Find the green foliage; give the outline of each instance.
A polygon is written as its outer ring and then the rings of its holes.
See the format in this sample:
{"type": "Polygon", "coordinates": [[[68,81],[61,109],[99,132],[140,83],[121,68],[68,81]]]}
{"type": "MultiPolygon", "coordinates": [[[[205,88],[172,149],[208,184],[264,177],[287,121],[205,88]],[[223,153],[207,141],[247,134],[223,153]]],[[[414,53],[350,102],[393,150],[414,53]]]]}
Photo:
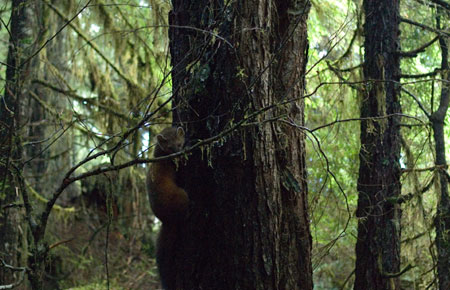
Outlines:
{"type": "MultiPolygon", "coordinates": [[[[33,44],[33,51],[42,48],[27,68],[28,78],[23,86],[34,94],[24,96],[22,122],[26,164],[24,174],[33,217],[37,222],[57,189],[66,182],[65,175],[74,165],[81,164],[70,177],[140,157],[148,157],[147,144],[152,131],[159,129],[153,123],[169,123],[171,105],[159,108],[161,104],[169,99],[171,91],[170,62],[168,58],[167,17],[170,6],[168,1],[94,1],[74,18],[86,2],[66,1],[34,1],[36,14],[29,17],[37,23],[30,39],[25,40],[27,44],[33,44]],[[118,145],[120,138],[151,112],[146,124],[153,124],[149,129],[146,125],[132,133],[118,145]],[[100,156],[84,162],[96,153],[100,156]]],[[[92,283],[105,280],[105,243],[110,240],[109,253],[112,289],[154,289],[158,283],[153,256],[141,256],[141,250],[147,248],[148,255],[154,255],[151,246],[155,232],[148,230],[153,224],[146,195],[144,166],[138,165],[110,174],[98,175],[88,182],[84,179],[73,183],[63,192],[52,209],[44,241],[37,243],[55,245],[46,264],[52,266],[59,257],[63,260],[58,266],[58,282],[65,287],[84,285],[79,289],[94,289],[105,288],[105,283],[92,283]],[[111,223],[109,235],[105,233],[107,223],[111,223]]],[[[3,64],[7,61],[9,29],[5,29],[10,13],[10,1],[0,1],[0,15],[2,19],[0,34],[5,41],[0,43],[0,57],[3,64]]],[[[6,65],[0,65],[0,82],[4,85],[6,65]]],[[[28,257],[28,249],[24,248],[23,256],[28,257]]]]}
{"type": "MultiPolygon", "coordinates": [[[[1,1],[0,4],[0,17],[3,19],[7,19],[8,16],[9,18],[10,10],[10,1],[1,1]]],[[[4,63],[7,58],[8,48],[8,42],[6,41],[1,41],[0,44],[0,58],[4,63]]],[[[0,94],[4,94],[5,79],[6,67],[5,65],[0,65],[0,88],[3,88],[0,90],[0,94]]],[[[0,39],[4,39],[5,40],[9,39],[8,31],[4,28],[3,30],[4,24],[2,23],[1,22],[0,26],[2,29],[0,29],[0,39]]]]}
{"type": "MultiPolygon", "coordinates": [[[[355,120],[336,123],[318,130],[308,138],[308,183],[314,245],[315,284],[317,289],[340,289],[353,270],[354,247],[357,230],[354,214],[357,201],[356,181],[358,176],[359,145],[359,122],[355,120]]],[[[307,81],[307,92],[315,92],[306,102],[306,126],[311,129],[340,120],[359,118],[359,101],[361,94],[358,90],[365,89],[358,83],[362,78],[362,68],[357,66],[363,62],[363,37],[360,32],[363,26],[361,1],[329,1],[314,2],[308,25],[310,44],[307,81]],[[348,71],[342,69],[357,67],[348,71]]],[[[433,240],[432,222],[437,200],[432,188],[424,193],[419,192],[433,180],[434,173],[430,171],[417,172],[409,171],[402,175],[403,195],[412,194],[413,198],[402,205],[403,210],[402,225],[402,261],[405,265],[410,264],[418,266],[400,277],[403,283],[412,289],[422,289],[432,281],[433,250],[430,244],[433,240]]],[[[402,90],[401,101],[403,114],[414,117],[402,119],[403,148],[401,158],[402,168],[425,168],[434,166],[433,145],[431,141],[432,133],[427,117],[418,105],[419,101],[429,113],[438,107],[441,87],[440,75],[415,79],[402,78],[402,87],[414,95],[416,100],[402,90]]],[[[415,57],[402,58],[401,67],[402,75],[425,74],[439,68],[441,60],[439,45],[437,41],[415,57]]],[[[401,51],[412,51],[433,39],[437,34],[409,24],[401,23],[401,51]]],[[[423,6],[419,1],[402,1],[401,13],[403,17],[435,28],[435,9],[423,6]]],[[[352,288],[352,278],[346,282],[345,290],[352,288]]],[[[445,135],[450,137],[450,128],[445,126],[445,135]]]]}
{"type": "MultiPolygon", "coordinates": [[[[26,167],[26,179],[33,205],[41,212],[69,169],[86,158],[113,148],[124,134],[146,116],[151,115],[143,127],[131,134],[117,149],[83,164],[75,171],[75,175],[150,154],[149,145],[155,133],[170,122],[171,106],[158,107],[171,98],[170,60],[168,56],[168,23],[169,1],[97,1],[76,18],[63,31],[58,31],[67,21],[44,4],[42,26],[46,28],[39,39],[26,39],[27,45],[35,42],[42,45],[50,36],[56,36],[38,55],[40,73],[32,77],[49,83],[35,82],[33,89],[39,99],[33,103],[45,113],[27,129],[44,124],[42,136],[28,138],[25,148],[34,147],[38,143],[44,143],[38,159],[46,160],[38,168],[26,167]]],[[[358,198],[356,182],[359,168],[359,104],[364,91],[362,65],[364,55],[362,30],[363,20],[362,1],[313,1],[308,25],[309,55],[306,79],[308,93],[315,92],[305,100],[306,126],[311,129],[322,127],[307,134],[307,156],[309,203],[314,252],[313,260],[316,289],[351,289],[354,266],[354,248],[357,232],[357,221],[354,215],[358,198]]],[[[154,262],[156,226],[149,211],[144,185],[146,167],[137,165],[115,174],[106,174],[76,183],[65,191],[50,220],[51,226],[46,239],[56,244],[74,236],[78,238],[52,249],[52,263],[59,257],[64,257],[59,274],[71,274],[61,281],[62,286],[74,289],[106,289],[104,278],[105,218],[102,205],[107,206],[107,213],[112,219],[110,238],[114,241],[109,252],[113,273],[110,288],[116,289],[146,289],[157,284],[156,266],[154,262]],[[147,284],[132,284],[144,276],[147,284]],[[96,197],[101,201],[95,205],[91,197],[96,197]]],[[[434,253],[432,245],[435,234],[432,229],[437,199],[433,170],[416,171],[412,169],[434,167],[434,146],[427,117],[418,103],[430,114],[438,107],[442,83],[440,74],[418,78],[403,78],[401,87],[411,93],[401,92],[402,113],[411,117],[402,119],[402,169],[410,169],[402,175],[403,195],[413,197],[402,204],[402,263],[417,266],[400,277],[409,289],[425,289],[433,280],[434,253]]],[[[441,66],[439,43],[435,42],[416,57],[402,58],[401,68],[403,76],[431,73],[441,66]]],[[[412,51],[433,39],[436,33],[405,23],[401,23],[401,51],[412,51]]],[[[404,0],[401,9],[401,16],[434,28],[436,10],[413,0],[404,0]]],[[[209,65],[196,63],[192,65],[194,94],[202,91],[211,72],[209,65]]],[[[78,1],[51,1],[69,19],[81,8],[78,1]]],[[[288,170],[282,177],[283,186],[299,191],[299,185],[288,170]]],[[[0,16],[4,21],[10,13],[10,1],[1,1],[0,16]]],[[[8,48],[7,40],[0,43],[0,59],[6,63],[8,48]]],[[[0,83],[4,88],[6,66],[0,65],[0,83]]],[[[9,37],[3,22],[0,37],[5,40],[9,37]]],[[[205,158],[210,161],[211,145],[205,145],[205,158]]],[[[247,72],[238,68],[236,77],[245,78],[247,72]]],[[[8,190],[10,185],[0,180],[0,188],[8,190]]],[[[447,145],[450,131],[447,121],[445,130],[447,145]]],[[[444,27],[448,27],[448,20],[444,19],[444,27]]]]}
{"type": "MultiPolygon", "coordinates": [[[[357,201],[356,179],[358,175],[359,125],[358,121],[349,121],[335,124],[315,131],[313,136],[308,136],[307,150],[308,186],[312,219],[311,223],[314,245],[313,260],[315,284],[317,289],[339,289],[347,277],[352,273],[354,260],[348,258],[353,256],[356,231],[356,221],[353,217],[357,201]]],[[[307,76],[308,91],[313,91],[323,83],[334,83],[322,85],[306,102],[306,125],[311,129],[339,120],[354,118],[358,118],[358,96],[356,91],[344,83],[338,84],[343,78],[349,81],[358,81],[359,74],[357,70],[338,75],[329,69],[329,64],[349,68],[359,64],[361,56],[359,54],[361,42],[358,38],[352,41],[356,33],[358,12],[354,3],[329,1],[313,5],[308,25],[310,42],[309,61],[310,72],[307,76]],[[346,51],[352,52],[345,55],[346,51]]]]}
{"type": "Polygon", "coordinates": [[[112,289],[121,290],[127,288],[121,287],[115,283],[110,284],[108,289],[108,285],[107,281],[103,281],[101,282],[91,283],[86,285],[70,288],[72,290],[95,290],[112,289]]]}

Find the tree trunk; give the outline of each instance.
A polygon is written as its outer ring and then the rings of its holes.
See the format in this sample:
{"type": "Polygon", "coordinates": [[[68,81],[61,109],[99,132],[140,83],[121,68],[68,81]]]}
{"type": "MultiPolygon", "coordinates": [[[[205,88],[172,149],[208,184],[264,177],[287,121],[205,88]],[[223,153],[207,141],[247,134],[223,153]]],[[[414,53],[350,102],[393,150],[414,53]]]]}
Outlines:
{"type": "MultiPolygon", "coordinates": [[[[4,98],[1,102],[0,118],[7,118],[1,123],[6,125],[1,128],[1,137],[5,137],[7,147],[2,144],[1,158],[6,161],[1,169],[2,177],[4,181],[7,204],[20,204],[21,211],[16,211],[14,218],[10,218],[10,208],[1,223],[2,227],[1,232],[5,233],[2,238],[10,240],[5,242],[1,241],[1,253],[8,253],[16,259],[10,263],[14,266],[27,264],[28,279],[32,288],[36,290],[43,288],[44,270],[44,263],[48,252],[41,240],[33,239],[28,233],[34,233],[36,222],[31,215],[33,206],[27,196],[25,187],[24,176],[34,171],[38,172],[43,169],[39,166],[43,161],[24,167],[25,162],[36,157],[41,150],[29,146],[24,150],[21,143],[25,141],[39,141],[44,139],[44,131],[42,127],[36,124],[43,119],[43,110],[32,101],[31,93],[39,94],[31,84],[31,80],[35,77],[39,67],[39,60],[37,55],[33,55],[42,44],[36,36],[41,34],[43,27],[39,21],[41,16],[41,2],[30,0],[12,0],[12,7],[10,43],[8,54],[8,63],[6,75],[6,85],[4,98]],[[23,223],[23,217],[27,218],[28,226],[23,223]],[[21,193],[22,199],[17,195],[21,193]],[[6,245],[10,246],[5,251],[6,245]],[[23,229],[19,235],[19,229],[23,229]]],[[[14,277],[9,272],[2,272],[8,277],[14,277]]],[[[8,281],[2,279],[2,284],[8,281]]]]}
{"type": "MultiPolygon", "coordinates": [[[[23,89],[26,75],[27,65],[23,63],[27,56],[30,48],[29,43],[31,36],[30,22],[27,16],[30,10],[26,0],[13,0],[11,6],[11,17],[10,34],[6,73],[5,90],[4,96],[0,100],[0,198],[0,241],[0,257],[8,264],[12,266],[17,266],[20,256],[20,238],[19,234],[21,209],[20,202],[20,198],[17,192],[18,187],[17,180],[18,174],[21,174],[22,167],[21,163],[22,151],[21,140],[19,131],[21,127],[21,108],[23,104],[23,89]]],[[[0,285],[8,284],[17,281],[16,273],[12,273],[3,267],[0,267],[0,285]]]]}
{"type": "Polygon", "coordinates": [[[399,116],[391,116],[401,112],[400,104],[398,98],[398,84],[400,71],[399,64],[399,57],[396,53],[399,49],[399,0],[392,1],[388,0],[376,1],[365,0],[363,4],[365,11],[365,24],[364,28],[365,40],[365,60],[363,68],[366,84],[361,106],[361,118],[383,117],[379,118],[361,121],[361,136],[360,165],[358,183],[358,189],[359,195],[357,213],[358,220],[358,237],[356,245],[356,264],[354,289],[399,289],[398,278],[394,277],[400,271],[400,258],[401,210],[399,205],[396,201],[401,192],[399,159],[400,155],[399,116]]]}
{"type": "MultiPolygon", "coordinates": [[[[56,141],[53,137],[61,132],[62,128],[57,127],[60,123],[41,103],[49,104],[56,111],[60,112],[68,107],[67,98],[63,98],[58,94],[32,81],[38,79],[53,83],[62,82],[57,77],[56,71],[63,72],[67,62],[64,54],[68,51],[67,30],[59,31],[54,39],[50,43],[45,42],[66,23],[59,18],[52,18],[51,11],[42,1],[29,1],[28,5],[32,7],[33,11],[32,17],[28,16],[28,21],[32,24],[34,40],[34,52],[38,48],[42,48],[36,56],[31,59],[27,76],[27,86],[23,98],[26,103],[21,110],[26,116],[26,131],[22,134],[24,143],[29,143],[25,147],[22,155],[26,163],[23,169],[24,178],[36,192],[45,198],[50,198],[50,193],[54,191],[62,181],[61,172],[65,172],[71,167],[70,150],[71,146],[70,142],[71,134],[70,130],[58,136],[56,141]]],[[[29,246],[29,250],[33,255],[28,262],[31,266],[32,271],[29,276],[33,289],[55,289],[59,288],[57,279],[49,279],[50,273],[44,273],[48,268],[55,272],[62,270],[50,264],[52,260],[49,256],[56,257],[55,253],[50,254],[45,251],[39,251],[39,244],[45,244],[43,240],[34,240],[29,246]]],[[[68,194],[62,195],[67,198],[68,194]]]]}
{"type": "MultiPolygon", "coordinates": [[[[437,169],[439,189],[440,189],[436,215],[434,222],[436,230],[437,267],[439,286],[439,290],[450,289],[450,198],[448,188],[448,176],[446,172],[445,137],[444,131],[445,119],[449,105],[449,89],[448,81],[450,81],[448,58],[448,51],[447,38],[440,36],[439,41],[442,59],[441,62],[442,79],[447,81],[442,81],[442,85],[439,108],[430,116],[434,135],[436,160],[435,165],[439,168],[437,169]]],[[[441,30],[440,23],[440,16],[443,12],[438,9],[437,28],[441,30]]]]}
{"type": "Polygon", "coordinates": [[[193,153],[179,172],[180,185],[188,192],[191,202],[188,216],[175,243],[172,284],[167,289],[312,289],[311,240],[308,221],[304,134],[299,128],[303,125],[304,106],[303,101],[304,77],[307,54],[306,22],[309,9],[309,1],[236,1],[225,4],[221,1],[174,1],[170,19],[170,44],[173,69],[172,76],[175,95],[174,122],[184,124],[191,144],[216,135],[242,122],[233,132],[193,153]],[[284,101],[288,104],[276,106],[284,101]]]}

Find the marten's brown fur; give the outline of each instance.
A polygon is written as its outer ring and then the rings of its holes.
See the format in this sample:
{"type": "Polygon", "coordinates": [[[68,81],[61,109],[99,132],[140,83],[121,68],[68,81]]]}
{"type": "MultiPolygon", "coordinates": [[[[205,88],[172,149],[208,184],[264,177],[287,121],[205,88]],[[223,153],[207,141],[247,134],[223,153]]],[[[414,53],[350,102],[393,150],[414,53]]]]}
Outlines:
{"type": "MultiPolygon", "coordinates": [[[[162,227],[158,239],[156,257],[163,289],[174,289],[173,282],[174,284],[173,262],[175,251],[174,245],[179,229],[179,225],[186,213],[189,202],[188,194],[175,183],[176,166],[173,160],[169,159],[156,162],[151,164],[147,177],[147,185],[150,203],[152,209],[156,217],[162,221],[162,227]]],[[[185,140],[185,134],[183,128],[179,127],[177,128],[165,128],[157,137],[157,143],[154,152],[154,157],[160,157],[181,151],[185,140]]]]}
{"type": "MultiPolygon", "coordinates": [[[[147,183],[151,207],[156,217],[161,220],[163,224],[176,220],[183,216],[186,210],[189,201],[187,193],[181,188],[177,186],[175,181],[176,167],[173,160],[164,160],[151,164],[147,179],[147,183]]],[[[181,127],[177,128],[165,128],[157,137],[157,144],[154,151],[154,157],[160,157],[181,151],[184,144],[184,130],[181,127]]]]}

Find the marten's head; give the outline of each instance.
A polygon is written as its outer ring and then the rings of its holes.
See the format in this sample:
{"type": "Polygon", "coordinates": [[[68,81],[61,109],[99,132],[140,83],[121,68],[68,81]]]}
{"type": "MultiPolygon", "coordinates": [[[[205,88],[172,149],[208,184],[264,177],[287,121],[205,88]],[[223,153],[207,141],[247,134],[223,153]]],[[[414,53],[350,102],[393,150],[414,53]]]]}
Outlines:
{"type": "Polygon", "coordinates": [[[157,145],[165,154],[170,154],[181,151],[183,147],[185,140],[185,133],[182,127],[173,128],[175,127],[170,127],[164,129],[161,133],[157,135],[157,145]]]}

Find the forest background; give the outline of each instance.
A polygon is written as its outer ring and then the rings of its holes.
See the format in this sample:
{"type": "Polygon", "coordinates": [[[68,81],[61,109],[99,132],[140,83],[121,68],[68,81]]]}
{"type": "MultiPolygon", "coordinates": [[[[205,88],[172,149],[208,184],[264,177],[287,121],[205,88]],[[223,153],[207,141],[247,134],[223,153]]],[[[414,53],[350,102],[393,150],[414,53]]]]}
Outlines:
{"type": "MultiPolygon", "coordinates": [[[[9,94],[8,57],[11,38],[18,37],[17,45],[25,73],[13,76],[17,90],[27,90],[26,96],[14,104],[22,109],[17,116],[16,131],[1,135],[2,163],[0,190],[2,218],[7,215],[15,221],[2,229],[4,240],[11,232],[16,244],[2,244],[2,283],[27,289],[32,284],[25,275],[30,255],[44,251],[47,256],[43,265],[46,289],[157,289],[159,284],[155,260],[155,241],[160,224],[150,211],[145,185],[145,176],[156,135],[161,129],[172,124],[172,68],[169,45],[169,12],[172,8],[168,1],[139,0],[121,1],[0,1],[0,81],[3,95],[9,94]],[[12,5],[32,5],[22,22],[13,23],[12,5]],[[33,217],[29,212],[48,219],[46,227],[33,231],[33,217]],[[31,236],[45,238],[45,250],[33,248],[31,236]],[[13,258],[3,254],[16,252],[13,258]],[[27,191],[26,201],[20,191],[27,191]],[[24,25],[18,32],[16,25],[24,25]]],[[[359,174],[361,84],[363,80],[364,44],[364,14],[362,1],[311,1],[307,27],[309,43],[305,95],[306,160],[310,227],[312,238],[312,265],[315,289],[351,289],[354,283],[356,238],[358,234],[358,219],[355,215],[358,201],[357,183],[359,174]]],[[[438,176],[444,171],[448,180],[447,165],[437,163],[431,116],[440,107],[442,90],[446,90],[447,72],[443,66],[441,37],[447,41],[450,5],[443,1],[403,0],[400,5],[401,18],[399,44],[402,50],[400,91],[401,115],[401,196],[401,274],[399,279],[403,289],[438,289],[435,218],[442,191],[438,176]]],[[[221,39],[223,45],[230,45],[217,30],[207,31],[193,27],[178,27],[221,39]]],[[[450,132],[447,111],[444,124],[445,145],[448,149],[450,132]]],[[[196,71],[200,83],[210,74],[205,66],[196,71]]],[[[8,108],[1,111],[0,123],[9,124],[8,108]]],[[[205,160],[209,158],[211,142],[201,146],[205,160]]]]}

